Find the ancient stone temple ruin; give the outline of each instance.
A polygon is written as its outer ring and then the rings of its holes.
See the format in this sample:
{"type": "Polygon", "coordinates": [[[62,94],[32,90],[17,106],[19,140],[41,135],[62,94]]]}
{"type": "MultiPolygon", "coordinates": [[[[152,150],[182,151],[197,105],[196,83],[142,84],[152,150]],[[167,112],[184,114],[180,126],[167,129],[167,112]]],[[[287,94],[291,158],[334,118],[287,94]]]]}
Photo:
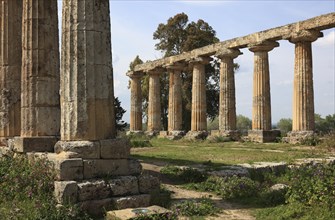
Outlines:
{"type": "Polygon", "coordinates": [[[142,167],[138,161],[130,158],[130,144],[128,140],[116,138],[115,125],[113,77],[109,0],[63,0],[63,11],[61,53],[61,62],[60,62],[57,0],[0,0],[0,87],[0,109],[1,118],[0,122],[1,152],[10,151],[28,155],[29,159],[46,158],[53,163],[57,173],[57,181],[55,181],[55,196],[59,203],[70,202],[79,204],[82,208],[95,215],[101,215],[105,210],[141,207],[150,205],[150,192],[159,189],[159,179],[142,175],[142,167]]]}
{"type": "Polygon", "coordinates": [[[271,103],[270,80],[269,52],[279,47],[278,40],[287,40],[295,45],[295,66],[291,73],[294,74],[293,103],[293,127],[287,140],[292,143],[296,143],[314,134],[314,107],[313,84],[312,52],[311,44],[324,35],[321,31],[335,27],[335,13],[330,13],[295,23],[224,41],[177,55],[137,65],[133,71],[127,73],[131,80],[131,101],[130,132],[137,133],[142,131],[141,86],[141,77],[147,73],[149,77],[149,105],[147,114],[148,122],[147,133],[160,133],[164,136],[179,136],[183,133],[181,125],[182,121],[181,114],[181,72],[189,68],[193,69],[191,130],[186,136],[197,138],[203,138],[207,136],[207,131],[205,77],[205,65],[209,63],[213,56],[220,60],[220,95],[219,118],[219,130],[210,132],[214,135],[227,136],[237,140],[239,135],[236,130],[235,83],[234,79],[233,60],[241,54],[239,49],[247,48],[254,53],[254,61],[252,115],[252,129],[248,133],[248,137],[251,141],[262,142],[274,141],[280,133],[276,130],[271,129],[271,103]],[[160,105],[159,75],[169,73],[168,131],[161,131],[160,120],[161,120],[160,105]]]}

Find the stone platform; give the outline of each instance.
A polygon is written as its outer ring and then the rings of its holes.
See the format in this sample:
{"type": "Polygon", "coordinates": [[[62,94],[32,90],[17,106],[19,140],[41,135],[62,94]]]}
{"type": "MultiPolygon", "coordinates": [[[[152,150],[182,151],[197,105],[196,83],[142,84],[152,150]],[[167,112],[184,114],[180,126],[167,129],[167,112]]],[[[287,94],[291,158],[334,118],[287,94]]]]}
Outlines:
{"type": "Polygon", "coordinates": [[[240,140],[241,134],[238,130],[212,130],[210,134],[210,136],[219,137],[225,137],[229,138],[234,141],[236,141],[240,140]]]}
{"type": "Polygon", "coordinates": [[[309,139],[313,139],[315,135],[315,132],[313,131],[292,131],[287,134],[287,137],[284,138],[284,141],[291,144],[298,144],[303,142],[309,139]]]}
{"type": "Polygon", "coordinates": [[[278,130],[271,130],[267,131],[261,130],[249,130],[248,133],[248,139],[253,142],[257,142],[262,143],[271,142],[275,141],[277,137],[280,137],[280,131],[278,130]]]}
{"type": "Polygon", "coordinates": [[[49,160],[54,166],[56,172],[55,191],[55,196],[60,205],[69,202],[80,205],[81,208],[94,216],[102,216],[105,210],[112,210],[119,209],[143,207],[151,205],[151,197],[150,193],[159,191],[160,187],[160,182],[158,178],[147,175],[142,175],[142,167],[138,160],[129,158],[130,150],[130,142],[126,139],[108,139],[110,140],[92,141],[59,141],[55,146],[55,153],[30,152],[26,154],[31,161],[37,158],[43,158],[49,160]]]}

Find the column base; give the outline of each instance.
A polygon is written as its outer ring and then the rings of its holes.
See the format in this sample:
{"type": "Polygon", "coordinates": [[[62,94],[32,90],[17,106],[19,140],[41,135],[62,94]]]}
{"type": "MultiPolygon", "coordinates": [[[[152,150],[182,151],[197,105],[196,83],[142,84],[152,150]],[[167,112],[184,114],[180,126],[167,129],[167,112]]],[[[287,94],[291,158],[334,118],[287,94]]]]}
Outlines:
{"type": "Polygon", "coordinates": [[[189,131],[184,138],[190,140],[203,140],[207,138],[208,134],[208,132],[206,131],[189,131]]]}
{"type": "Polygon", "coordinates": [[[271,130],[267,131],[261,130],[249,130],[248,133],[248,139],[253,142],[257,142],[261,143],[272,142],[276,141],[277,137],[280,137],[280,131],[278,130],[271,130]]]}
{"type": "Polygon", "coordinates": [[[288,132],[287,137],[284,138],[284,141],[291,144],[300,144],[306,141],[306,140],[314,138],[315,134],[315,132],[313,131],[290,131],[292,132],[288,132]]]}
{"type": "Polygon", "coordinates": [[[226,137],[232,140],[232,141],[236,141],[240,140],[241,134],[238,130],[212,130],[210,136],[219,137],[226,137]]]}
{"type": "Polygon", "coordinates": [[[63,152],[68,152],[71,158],[94,159],[125,159],[129,158],[130,154],[130,143],[128,139],[117,138],[115,139],[109,139],[94,141],[58,141],[55,145],[54,149],[55,153],[59,154],[63,152]]]}
{"type": "Polygon", "coordinates": [[[38,137],[14,137],[13,142],[13,147],[14,151],[21,153],[32,152],[53,152],[54,150],[54,146],[58,140],[59,139],[55,136],[42,136],[38,137]]]}
{"type": "Polygon", "coordinates": [[[184,135],[185,137],[185,131],[178,130],[174,130],[172,131],[160,131],[159,136],[157,137],[162,138],[166,138],[170,140],[176,140],[181,139],[184,135]]]}

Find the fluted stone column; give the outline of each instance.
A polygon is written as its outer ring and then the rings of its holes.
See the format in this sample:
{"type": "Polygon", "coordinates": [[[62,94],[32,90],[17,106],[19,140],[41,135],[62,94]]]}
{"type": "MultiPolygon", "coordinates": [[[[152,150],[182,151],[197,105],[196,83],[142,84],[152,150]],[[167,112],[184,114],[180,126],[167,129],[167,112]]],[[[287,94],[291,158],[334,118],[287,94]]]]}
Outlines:
{"type": "Polygon", "coordinates": [[[21,152],[32,151],[52,151],[56,138],[59,134],[60,117],[59,94],[59,48],[57,0],[23,0],[22,45],[22,72],[21,87],[22,91],[21,95],[21,137],[15,140],[15,144],[16,150],[21,152]]]}
{"type": "Polygon", "coordinates": [[[148,72],[149,78],[149,85],[148,116],[148,120],[147,131],[149,135],[154,135],[158,133],[160,131],[161,127],[161,113],[160,92],[160,71],[153,70],[148,72]]]}
{"type": "Polygon", "coordinates": [[[22,37],[22,27],[21,29],[22,21],[22,0],[1,0],[0,3],[0,141],[3,141],[3,144],[6,144],[6,140],[15,136],[19,136],[21,128],[21,120],[20,116],[21,110],[21,74],[22,52],[22,47],[21,43],[22,37]]]}
{"type": "Polygon", "coordinates": [[[225,136],[230,137],[233,139],[239,139],[239,133],[236,129],[236,106],[235,89],[234,66],[234,59],[241,54],[242,54],[239,50],[235,49],[228,49],[223,51],[219,51],[216,55],[220,60],[220,91],[219,114],[219,136],[225,136]]]}
{"type": "Polygon", "coordinates": [[[131,92],[131,102],[130,121],[130,132],[141,132],[142,130],[142,97],[141,82],[142,74],[131,74],[129,76],[131,80],[130,86],[131,92]]]}
{"type": "Polygon", "coordinates": [[[67,144],[72,141],[76,145],[75,141],[96,141],[115,138],[114,92],[113,83],[113,74],[111,44],[111,34],[109,4],[108,0],[93,1],[91,0],[68,0],[63,2],[62,49],[61,82],[61,141],[58,146],[67,144]]]}
{"type": "Polygon", "coordinates": [[[253,89],[253,95],[252,118],[252,131],[249,131],[248,136],[252,141],[261,142],[267,142],[275,140],[276,136],[277,136],[279,131],[271,132],[272,123],[271,125],[271,109],[270,86],[270,78],[269,69],[268,52],[274,48],[280,45],[276,42],[270,41],[266,41],[258,44],[253,45],[249,45],[249,50],[254,52],[254,66],[253,89]]]}
{"type": "Polygon", "coordinates": [[[293,100],[293,121],[292,132],[289,132],[290,142],[295,143],[299,142],[303,139],[313,135],[315,127],[314,110],[314,102],[313,79],[312,54],[312,50],[311,43],[324,35],[321,32],[312,30],[306,30],[294,33],[288,38],[290,42],[295,44],[295,56],[294,77],[293,100]]]}
{"type": "Polygon", "coordinates": [[[179,136],[183,133],[182,128],[182,83],[181,74],[184,67],[182,65],[174,64],[175,65],[171,65],[167,66],[167,68],[169,76],[169,95],[168,116],[168,129],[169,135],[178,136],[179,136]]]}
{"type": "Polygon", "coordinates": [[[190,61],[190,64],[193,69],[192,92],[192,101],[191,124],[191,131],[187,135],[188,137],[197,139],[200,138],[204,138],[208,135],[207,131],[207,119],[206,112],[207,114],[206,95],[206,82],[205,69],[205,65],[209,63],[209,58],[204,58],[200,57],[190,61]]]}

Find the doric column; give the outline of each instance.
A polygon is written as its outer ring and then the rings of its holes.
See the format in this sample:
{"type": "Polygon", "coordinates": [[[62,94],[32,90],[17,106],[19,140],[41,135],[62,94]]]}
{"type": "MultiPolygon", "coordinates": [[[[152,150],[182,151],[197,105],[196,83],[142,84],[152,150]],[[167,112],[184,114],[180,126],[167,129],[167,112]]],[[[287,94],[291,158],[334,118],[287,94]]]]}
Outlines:
{"type": "Polygon", "coordinates": [[[220,60],[220,92],[219,115],[219,130],[223,133],[229,133],[236,130],[236,105],[235,90],[234,67],[234,63],[233,59],[242,54],[238,49],[228,49],[223,51],[219,51],[216,55],[220,60]]]}
{"type": "Polygon", "coordinates": [[[311,43],[324,35],[321,32],[313,30],[304,30],[302,31],[293,33],[287,38],[290,42],[295,44],[295,55],[294,76],[293,99],[293,117],[292,124],[293,122],[292,131],[288,134],[289,138],[289,142],[294,143],[298,143],[303,139],[313,135],[315,127],[314,110],[314,101],[313,78],[312,55],[312,50],[311,43]]]}
{"type": "Polygon", "coordinates": [[[80,140],[93,141],[115,138],[114,92],[113,83],[113,74],[111,44],[111,34],[109,4],[108,0],[93,1],[91,0],[68,0],[63,2],[62,47],[61,84],[61,139],[63,142],[70,141],[82,141],[80,140]]]}
{"type": "Polygon", "coordinates": [[[0,3],[0,139],[6,139],[21,135],[20,134],[21,126],[21,120],[20,116],[21,110],[21,73],[22,53],[21,36],[22,28],[21,29],[22,21],[22,0],[1,0],[0,3]]]}
{"type": "Polygon", "coordinates": [[[168,71],[169,77],[169,95],[168,116],[168,130],[169,132],[174,131],[181,131],[182,129],[182,83],[181,74],[184,67],[183,65],[179,64],[173,64],[166,67],[168,71]]]}
{"type": "Polygon", "coordinates": [[[130,86],[131,92],[131,102],[130,121],[130,130],[131,132],[135,132],[142,131],[142,95],[141,82],[142,74],[134,73],[136,74],[130,74],[129,76],[131,80],[130,86]]]}
{"type": "Polygon", "coordinates": [[[59,97],[59,48],[57,0],[23,0],[22,45],[22,74],[21,87],[22,91],[21,102],[21,138],[17,139],[16,146],[18,151],[48,151],[53,149],[53,146],[56,141],[55,136],[59,135],[60,114],[59,97]]]}
{"type": "Polygon", "coordinates": [[[252,118],[252,130],[258,132],[256,131],[261,131],[259,134],[255,135],[255,132],[249,132],[249,136],[252,140],[260,142],[266,142],[271,140],[264,137],[265,136],[263,131],[270,131],[272,126],[271,121],[271,109],[270,86],[269,64],[268,57],[268,52],[272,50],[274,47],[278,47],[280,45],[276,42],[270,41],[267,41],[252,45],[249,45],[249,50],[254,52],[254,65],[253,88],[253,95],[252,118]]]}
{"type": "Polygon", "coordinates": [[[199,58],[201,57],[198,58],[191,61],[191,65],[193,66],[193,70],[192,91],[192,101],[191,124],[191,131],[203,131],[207,130],[207,121],[206,114],[207,110],[206,101],[206,86],[205,65],[209,63],[209,59],[205,58],[199,58]]]}
{"type": "Polygon", "coordinates": [[[154,70],[148,72],[149,78],[149,89],[148,110],[148,120],[147,131],[156,133],[160,131],[161,127],[161,113],[160,92],[160,71],[154,70]]]}
{"type": "Polygon", "coordinates": [[[295,56],[294,77],[293,100],[293,126],[292,131],[314,131],[314,105],[313,82],[312,52],[311,42],[315,41],[320,37],[322,37],[322,33],[315,31],[304,31],[299,33],[295,33],[289,38],[290,42],[295,44],[295,56]]]}

